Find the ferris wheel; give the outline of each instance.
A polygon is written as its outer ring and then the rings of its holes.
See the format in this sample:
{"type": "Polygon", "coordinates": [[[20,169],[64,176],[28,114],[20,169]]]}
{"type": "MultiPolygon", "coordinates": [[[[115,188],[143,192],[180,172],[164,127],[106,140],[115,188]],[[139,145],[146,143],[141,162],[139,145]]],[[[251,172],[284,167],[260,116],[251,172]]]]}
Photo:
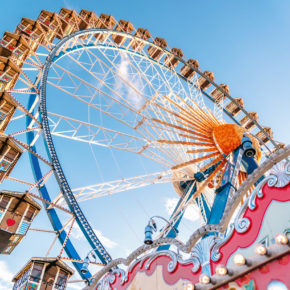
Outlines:
{"type": "MultiPolygon", "coordinates": [[[[113,16],[104,14],[99,15],[82,9],[80,13],[63,8],[58,14],[43,10],[35,21],[24,17],[13,33],[5,32],[0,44],[1,132],[1,169],[2,189],[11,190],[18,189],[30,197],[42,201],[56,237],[53,243],[58,239],[61,245],[59,259],[71,261],[83,280],[91,279],[92,273],[82,271],[83,261],[78,247],[70,233],[76,224],[92,251],[97,255],[99,266],[111,262],[111,254],[104,246],[91,223],[95,213],[94,208],[104,197],[132,190],[141,191],[148,186],[172,183],[179,199],[169,218],[171,227],[164,227],[158,237],[175,237],[187,207],[194,204],[203,224],[218,223],[222,216],[225,205],[245,179],[258,165],[261,159],[266,158],[280,146],[272,138],[272,130],[259,124],[257,112],[247,112],[242,99],[231,97],[228,85],[215,83],[214,74],[208,71],[202,71],[197,60],[185,58],[181,49],[169,48],[165,39],[159,37],[153,38],[147,29],[135,28],[130,22],[123,20],[117,22],[113,16]],[[32,167],[33,176],[22,173],[32,167]]],[[[106,223],[110,217],[111,199],[102,203],[107,209],[100,223],[106,223]]],[[[7,253],[11,252],[20,240],[10,247],[7,253]]],[[[128,204],[126,210],[131,210],[128,204]]]]}

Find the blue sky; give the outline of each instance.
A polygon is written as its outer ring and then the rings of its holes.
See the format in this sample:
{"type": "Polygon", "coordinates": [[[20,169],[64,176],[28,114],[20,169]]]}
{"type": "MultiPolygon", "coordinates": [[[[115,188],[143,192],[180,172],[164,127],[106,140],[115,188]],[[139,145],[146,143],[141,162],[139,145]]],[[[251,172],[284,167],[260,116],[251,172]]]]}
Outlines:
{"type": "MultiPolygon", "coordinates": [[[[289,32],[290,26],[290,4],[288,0],[227,1],[218,0],[198,1],[194,0],[182,1],[165,0],[161,1],[90,1],[86,0],[80,1],[67,0],[63,1],[15,1],[11,2],[2,0],[0,14],[1,33],[7,30],[13,32],[22,17],[36,19],[41,10],[59,11],[61,7],[71,8],[78,11],[82,9],[93,10],[98,14],[105,13],[114,15],[117,20],[122,19],[130,20],[137,27],[147,28],[153,35],[165,38],[171,47],[180,47],[188,58],[198,59],[202,70],[209,70],[214,72],[217,82],[228,83],[233,97],[243,97],[248,111],[258,111],[261,125],[273,127],[274,139],[289,144],[289,131],[290,127],[288,118],[290,103],[290,94],[288,89],[290,60],[289,56],[290,46],[289,32]]],[[[113,210],[119,210],[120,222],[124,223],[128,222],[131,232],[129,237],[132,247],[142,242],[144,227],[149,215],[160,213],[167,215],[166,208],[175,196],[173,192],[160,192],[163,188],[156,186],[153,191],[161,193],[158,197],[165,206],[160,209],[154,202],[156,195],[143,191],[147,194],[147,199],[134,200],[135,204],[142,202],[148,213],[141,212],[137,220],[128,220],[125,204],[130,202],[131,195],[123,194],[111,200],[113,210]],[[119,209],[119,203],[125,206],[119,209]]],[[[30,256],[44,255],[49,243],[37,246],[35,252],[31,251],[32,245],[38,237],[38,233],[29,233],[28,237],[10,257],[0,257],[0,289],[10,289],[8,285],[8,278],[19,269],[30,256]],[[30,252],[26,251],[25,247],[29,248],[30,252]]],[[[121,249],[117,245],[126,243],[126,237],[117,230],[118,225],[108,218],[107,227],[97,228],[107,239],[107,244],[113,252],[114,257],[126,254],[127,249],[121,249]]],[[[49,228],[45,214],[41,213],[34,226],[49,228]]],[[[90,220],[102,219],[103,212],[98,213],[91,211],[88,213],[90,220]]],[[[99,208],[107,206],[106,200],[99,202],[99,208]]],[[[44,235],[41,239],[48,240],[53,239],[44,235]]],[[[85,203],[81,206],[90,206],[85,203]]]]}
{"type": "Polygon", "coordinates": [[[12,1],[13,5],[6,1],[1,1],[1,31],[12,31],[23,16],[34,19],[42,9],[57,11],[64,6],[68,8],[94,10],[98,14],[103,12],[114,15],[116,19],[128,19],[137,27],[148,28],[153,35],[164,37],[171,47],[180,47],[186,56],[198,59],[203,70],[207,69],[214,72],[217,82],[224,82],[229,84],[233,96],[244,98],[248,110],[259,111],[261,123],[272,127],[275,133],[275,138],[289,144],[289,135],[286,134],[289,129],[289,124],[286,120],[290,100],[288,88],[289,73],[288,69],[290,61],[289,56],[290,41],[287,36],[290,28],[290,21],[289,17],[290,3],[286,0],[229,1],[225,0],[213,1],[175,1],[171,0],[163,1],[87,1],[66,0],[62,1],[28,1],[12,1]]]}

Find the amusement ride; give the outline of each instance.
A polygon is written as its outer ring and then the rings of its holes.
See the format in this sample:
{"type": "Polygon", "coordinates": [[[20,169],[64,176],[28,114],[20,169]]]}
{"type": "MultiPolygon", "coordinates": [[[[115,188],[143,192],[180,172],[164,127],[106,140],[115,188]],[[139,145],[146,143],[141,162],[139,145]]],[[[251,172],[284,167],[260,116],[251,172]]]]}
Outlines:
{"type": "MultiPolygon", "coordinates": [[[[266,177],[262,174],[237,198],[237,193],[248,177],[274,154],[280,153],[279,161],[286,158],[288,148],[274,140],[272,130],[260,124],[257,112],[248,112],[242,98],[231,97],[228,85],[216,83],[213,72],[202,71],[197,60],[185,57],[181,49],[169,47],[165,39],[152,36],[147,29],[134,27],[128,20],[117,21],[112,15],[98,14],[86,10],[76,11],[62,8],[58,14],[43,10],[35,21],[24,17],[13,32],[5,32],[0,42],[0,178],[2,185],[0,200],[0,254],[13,254],[14,249],[30,231],[49,232],[56,236],[45,257],[31,259],[14,279],[15,283],[14,289],[45,289],[40,285],[46,285],[47,289],[65,289],[68,278],[74,270],[65,264],[70,261],[87,287],[97,287],[98,281],[90,270],[91,264],[101,269],[113,261],[112,256],[91,224],[94,217],[93,205],[108,196],[132,190],[141,191],[146,187],[167,184],[171,183],[179,199],[168,220],[160,216],[158,212],[144,221],[145,233],[145,252],[165,252],[172,248],[183,232],[182,221],[187,208],[193,205],[200,218],[200,224],[207,232],[200,236],[192,253],[197,251],[200,244],[203,263],[199,263],[205,280],[213,274],[208,259],[209,254],[216,241],[224,238],[229,231],[229,227],[221,227],[226,212],[232,221],[246,203],[258,184],[266,177]],[[46,211],[51,226],[50,230],[30,228],[31,223],[40,210],[46,211]],[[79,248],[78,243],[71,234],[76,226],[88,246],[85,255],[79,248]],[[57,243],[57,239],[61,246],[60,254],[54,258],[49,257],[51,250],[57,243]],[[120,167],[120,163],[127,165],[127,173],[120,167]],[[31,288],[23,288],[29,281],[31,288]],[[91,211],[87,214],[87,204],[91,211]]],[[[124,270],[117,264],[110,269],[118,273],[124,270]]],[[[107,211],[112,210],[110,200],[106,199],[107,211]]],[[[104,224],[109,218],[109,214],[99,222],[104,224]]],[[[131,211],[128,203],[126,210],[131,211]]]]}

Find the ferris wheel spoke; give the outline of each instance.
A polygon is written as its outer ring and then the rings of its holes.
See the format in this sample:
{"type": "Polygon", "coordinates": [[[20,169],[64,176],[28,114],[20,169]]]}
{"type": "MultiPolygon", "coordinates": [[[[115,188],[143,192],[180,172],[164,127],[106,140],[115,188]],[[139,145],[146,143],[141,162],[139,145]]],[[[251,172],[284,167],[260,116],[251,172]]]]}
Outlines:
{"type": "Polygon", "coordinates": [[[158,137],[159,136],[163,136],[164,130],[158,130],[153,126],[143,126],[142,128],[142,132],[138,132],[143,136],[150,136],[147,138],[151,141],[142,148],[142,149],[139,153],[143,155],[148,157],[148,153],[152,157],[149,159],[159,158],[161,162],[160,163],[162,164],[167,163],[167,167],[169,163],[170,162],[175,163],[180,154],[179,153],[178,148],[174,147],[168,147],[162,146],[162,147],[157,143],[158,137]],[[149,128],[153,130],[150,132],[149,128]],[[142,133],[145,132],[145,134],[142,133]]]}
{"type": "MultiPolygon", "coordinates": [[[[172,173],[169,169],[169,171],[157,172],[152,174],[144,175],[122,179],[92,185],[76,188],[72,190],[76,198],[79,202],[101,197],[139,188],[159,183],[166,183],[172,181],[172,173]]],[[[188,180],[184,178],[179,180],[177,181],[188,180]]],[[[58,198],[59,202],[61,200],[58,198]]]]}
{"type": "Polygon", "coordinates": [[[101,84],[118,98],[121,98],[119,99],[123,101],[126,106],[132,110],[132,104],[127,100],[117,91],[112,88],[105,82],[100,78],[98,77],[89,70],[83,65],[72,57],[73,56],[68,55],[69,58],[77,64],[88,73],[92,77],[97,81],[101,83],[101,84]]]}
{"type": "MultiPolygon", "coordinates": [[[[152,130],[153,134],[149,134],[152,136],[157,136],[152,138],[154,141],[158,141],[159,139],[163,137],[163,138],[171,140],[172,139],[178,139],[178,134],[176,131],[172,130],[168,130],[168,127],[165,126],[161,127],[155,125],[151,120],[151,122],[148,120],[152,119],[151,115],[149,113],[147,118],[144,123],[149,128],[152,130]]],[[[172,146],[170,149],[171,153],[171,157],[174,156],[174,161],[175,163],[178,159],[187,158],[185,151],[183,148],[179,147],[180,148],[174,147],[172,146]]],[[[154,116],[159,116],[162,120],[166,120],[160,109],[161,108],[155,107],[156,108],[151,110],[154,112],[154,116]]],[[[142,125],[142,129],[145,129],[148,133],[148,129],[146,129],[144,125],[143,127],[142,125]]],[[[160,146],[158,150],[162,150],[160,146]]],[[[171,160],[173,159],[169,157],[171,160]]]]}
{"type": "Polygon", "coordinates": [[[16,143],[22,147],[36,157],[40,160],[42,161],[50,167],[52,167],[52,164],[47,160],[37,153],[34,152],[30,147],[30,146],[19,140],[12,136],[10,136],[10,140],[11,139],[16,143]]]}
{"type": "MultiPolygon", "coordinates": [[[[109,116],[122,123],[132,128],[132,129],[139,129],[135,127],[133,128],[122,120],[122,119],[117,118],[109,113],[90,103],[72,94],[66,90],[62,88],[58,88],[74,97],[87,104],[88,106],[93,107],[109,116]]],[[[140,152],[136,152],[141,154],[141,153],[148,148],[147,144],[143,144],[139,151],[140,152]]],[[[142,133],[142,132],[138,130],[142,137],[143,136],[143,140],[147,139],[146,138],[146,135],[148,136],[148,134],[143,135],[142,133]]],[[[152,135],[150,135],[153,140],[155,139],[154,135],[150,134],[152,135]]],[[[156,158],[150,158],[150,159],[154,160],[153,159],[158,162],[156,158]]],[[[158,135],[161,133],[157,132],[155,135],[159,136],[158,135]]],[[[164,153],[164,151],[161,151],[163,150],[159,148],[160,151],[164,153]]],[[[56,126],[58,124],[56,123],[52,126],[56,126]]],[[[171,151],[176,149],[172,148],[171,147],[171,151]]],[[[54,84],[48,81],[48,83],[54,84]]],[[[64,137],[64,134],[61,135],[64,137]]],[[[159,163],[163,163],[164,164],[163,162],[159,162],[159,163]]],[[[167,161],[167,165],[168,167],[168,163],[167,161]]],[[[52,133],[55,134],[55,132],[52,133]]],[[[149,154],[145,155],[148,156],[148,155],[149,154]]],[[[67,134],[66,137],[68,136],[67,134]]],[[[57,85],[56,87],[58,87],[57,85]]],[[[148,131],[146,132],[148,133],[148,131]]],[[[161,130],[160,132],[162,132],[161,130]]],[[[59,134],[60,136],[60,133],[59,134]]]]}
{"type": "MultiPolygon", "coordinates": [[[[152,84],[153,82],[152,80],[148,80],[148,76],[145,76],[147,81],[150,85],[155,91],[155,93],[154,97],[150,100],[150,104],[148,107],[153,113],[153,115],[157,116],[162,117],[163,120],[166,120],[166,118],[171,118],[169,119],[173,121],[171,122],[175,122],[174,117],[171,115],[167,115],[163,114],[156,104],[158,99],[161,103],[164,103],[164,99],[168,98],[165,96],[161,96],[160,94],[161,86],[164,85],[164,80],[163,82],[164,76],[162,79],[159,73],[157,71],[157,73],[153,75],[156,76],[156,74],[160,80],[161,78],[160,85],[155,89],[152,84]]],[[[167,138],[171,139],[174,138],[176,139],[177,134],[172,132],[170,132],[167,130],[161,130],[157,133],[156,129],[155,131],[160,137],[164,134],[166,135],[167,133],[167,138]]],[[[138,66],[138,71],[143,77],[145,73],[142,73],[137,62],[135,61],[136,66],[138,66]]],[[[182,153],[183,158],[187,158],[184,149],[182,153]]],[[[180,151],[178,152],[173,148],[171,149],[176,152],[173,153],[180,155],[180,151]]],[[[150,116],[149,110],[147,110],[148,116],[150,116]]],[[[169,83],[168,82],[167,85],[169,89],[170,87],[169,83]]],[[[151,124],[151,127],[155,126],[151,124]]]]}
{"type": "MultiPolygon", "coordinates": [[[[165,97],[173,106],[178,109],[180,113],[188,118],[194,122],[195,127],[207,131],[209,131],[209,126],[212,126],[212,124],[219,124],[211,114],[211,118],[205,113],[203,109],[192,100],[191,104],[189,104],[183,99],[178,95],[176,95],[175,98],[176,99],[165,97]]],[[[175,110],[172,111],[176,111],[176,109],[175,110]]]]}
{"type": "Polygon", "coordinates": [[[67,70],[56,64],[54,65],[63,70],[67,74],[71,76],[81,82],[87,88],[93,89],[95,93],[96,92],[103,96],[102,100],[103,100],[105,105],[99,105],[93,104],[93,101],[96,96],[96,93],[91,96],[87,96],[79,95],[76,91],[72,92],[67,89],[67,85],[63,87],[60,83],[56,85],[53,81],[48,81],[48,85],[49,84],[75,98],[100,112],[104,113],[111,117],[132,128],[134,128],[136,121],[134,120],[130,120],[130,114],[135,116],[139,116],[140,114],[137,109],[133,107],[121,102],[118,98],[114,97],[95,86],[91,84],[67,70]],[[117,105],[121,112],[117,113],[109,110],[113,105],[117,105]],[[110,99],[111,103],[108,102],[110,99]]]}
{"type": "MultiPolygon", "coordinates": [[[[69,95],[86,104],[90,107],[100,112],[105,114],[110,117],[118,121],[131,128],[135,128],[132,125],[122,119],[122,117],[126,114],[119,114],[121,113],[115,114],[111,113],[107,111],[107,108],[111,107],[109,106],[111,105],[105,106],[98,106],[90,102],[86,101],[84,96],[80,96],[72,93],[60,86],[55,84],[52,82],[48,81],[47,83],[59,89],[69,95]]],[[[96,87],[95,89],[97,89],[96,87]]]]}
{"type": "MultiPolygon", "coordinates": [[[[62,88],[59,88],[62,90],[69,94],[70,94],[75,97],[77,96],[75,96],[66,90],[62,88]]],[[[86,103],[87,103],[88,106],[92,106],[94,107],[94,105],[91,105],[93,104],[87,102],[83,100],[80,101],[82,101],[86,103]]],[[[113,116],[110,114],[106,112],[106,114],[116,119],[115,116],[113,116]]],[[[123,123],[123,120],[117,119],[119,121],[123,123]]],[[[158,135],[159,133],[160,132],[155,133],[158,135]]],[[[171,149],[171,150],[175,150],[173,149],[175,148],[171,149]]],[[[53,83],[50,84],[54,85],[53,83]]],[[[100,108],[96,108],[99,109],[100,111],[100,108]]],[[[126,125],[128,125],[127,122],[126,125]]],[[[136,128],[137,130],[136,126],[134,129],[136,128]]],[[[154,138],[153,135],[152,138],[154,138]]],[[[144,147],[145,146],[141,147],[144,148],[144,147]]],[[[140,150],[143,151],[143,149],[140,150]]]]}
{"type": "Polygon", "coordinates": [[[27,115],[32,119],[32,121],[30,124],[31,127],[32,125],[32,122],[35,122],[41,127],[41,123],[39,121],[36,116],[35,116],[29,111],[14,97],[10,94],[10,98],[17,104],[17,109],[21,111],[27,115]]]}
{"type": "MultiPolygon", "coordinates": [[[[29,61],[28,59],[30,58],[25,59],[27,60],[21,60],[22,64],[23,65],[27,65],[30,67],[24,67],[21,69],[25,70],[29,70],[27,69],[38,71],[36,70],[41,70],[42,66],[40,65],[34,61],[29,61]]],[[[15,62],[16,63],[20,60],[16,57],[12,55],[11,57],[10,55],[11,60],[15,62]]]]}
{"type": "Polygon", "coordinates": [[[146,144],[147,140],[139,137],[113,130],[100,126],[68,117],[67,117],[53,113],[48,113],[50,121],[51,134],[57,136],[101,146],[114,148],[122,150],[138,153],[146,144]]]}
{"type": "Polygon", "coordinates": [[[30,192],[35,188],[40,187],[47,182],[51,175],[52,175],[53,171],[52,169],[49,171],[45,174],[44,174],[42,178],[38,180],[35,184],[31,185],[31,187],[27,190],[30,192]]]}
{"type": "MultiPolygon", "coordinates": [[[[189,133],[193,135],[185,135],[183,137],[189,138],[188,136],[190,136],[190,140],[191,139],[195,138],[196,140],[200,140],[197,138],[201,138],[209,140],[210,138],[207,134],[206,136],[206,131],[202,131],[197,128],[187,124],[189,123],[192,124],[194,123],[190,122],[187,118],[183,118],[181,115],[171,112],[173,114],[181,120],[174,122],[169,123],[168,121],[162,121],[158,119],[154,118],[150,119],[154,122],[157,122],[163,125],[165,125],[164,127],[168,126],[189,133]],[[186,126],[190,129],[186,129],[184,125],[188,125],[186,126]],[[194,136],[198,136],[199,137],[194,137],[194,136]]],[[[158,107],[170,112],[170,111],[161,106],[157,105],[158,107]]],[[[177,137],[181,137],[181,133],[177,133],[176,135],[177,137]]],[[[161,111],[159,115],[160,116],[164,115],[161,111]]],[[[163,120],[167,120],[164,117],[163,120]]]]}
{"type": "MultiPolygon", "coordinates": [[[[35,58],[35,60],[32,56],[31,54],[26,60],[25,62],[36,67],[42,67],[42,64],[40,60],[35,58]]],[[[36,54],[35,54],[36,56],[38,55],[36,54]]]]}
{"type": "MultiPolygon", "coordinates": [[[[161,138],[172,139],[177,139],[176,134],[171,132],[167,130],[160,130],[158,126],[154,126],[154,121],[152,125],[151,124],[151,129],[154,131],[156,136],[158,136],[157,141],[161,138]]],[[[171,149],[173,156],[176,156],[176,158],[186,158],[186,154],[185,154],[184,150],[179,150],[183,148],[180,148],[172,147],[171,149]]],[[[160,117],[162,120],[166,120],[165,119],[162,115],[159,108],[157,108],[155,115],[160,117]]]]}
{"type": "Polygon", "coordinates": [[[181,104],[177,104],[177,100],[172,100],[172,98],[168,98],[167,96],[164,96],[165,99],[174,106],[170,110],[163,105],[156,104],[156,106],[160,107],[161,108],[169,114],[169,116],[172,115],[176,118],[180,119],[186,122],[185,127],[190,127],[194,126],[193,129],[200,132],[200,129],[204,134],[204,131],[209,132],[210,130],[208,127],[207,123],[203,122],[204,117],[202,111],[198,109],[194,109],[194,107],[182,101],[182,99],[178,96],[175,98],[181,100],[181,104]]]}
{"type": "Polygon", "coordinates": [[[36,228],[29,228],[29,231],[34,231],[43,232],[57,234],[57,231],[48,230],[44,229],[36,228]]]}
{"type": "Polygon", "coordinates": [[[5,179],[6,179],[20,183],[30,186],[33,186],[34,184],[30,182],[22,180],[22,179],[17,178],[9,176],[6,176],[5,179]]]}
{"type": "MultiPolygon", "coordinates": [[[[171,151],[171,157],[170,157],[173,162],[172,157],[173,156],[178,156],[179,161],[182,160],[188,160],[192,159],[188,155],[187,149],[180,147],[178,148],[174,147],[170,148],[172,149],[167,148],[167,152],[165,152],[164,148],[160,148],[158,149],[162,151],[162,153],[168,156],[169,151],[171,151]]],[[[169,130],[160,130],[160,128],[152,128],[155,127],[151,125],[151,128],[153,135],[151,133],[151,140],[156,140],[156,136],[161,136],[165,134],[166,135],[167,133],[167,139],[179,139],[180,135],[175,132],[169,132],[169,130]]],[[[159,107],[155,105],[155,108],[156,109],[152,109],[153,114],[160,116],[162,116],[164,120],[169,117],[172,123],[176,123],[178,122],[174,119],[178,118],[176,116],[172,117],[172,115],[168,111],[166,116],[163,111],[161,114],[162,107],[159,106],[159,107]]],[[[159,73],[157,74],[159,79],[157,90],[160,91],[160,85],[161,87],[164,83],[164,75],[162,78],[159,73]]],[[[146,122],[143,122],[141,125],[139,121],[135,127],[135,128],[139,126],[139,123],[140,125],[140,130],[137,130],[143,134],[145,130],[148,134],[148,129],[144,130],[141,127],[144,127],[146,122]]],[[[147,106],[148,106],[148,102],[146,99],[145,105],[142,106],[138,112],[134,112],[135,114],[142,113],[147,106]]],[[[146,84],[150,84],[151,88],[155,89],[155,93],[156,92],[158,91],[153,87],[152,83],[153,83],[146,75],[146,84]]],[[[79,61],[78,62],[80,63],[81,67],[85,69],[88,73],[89,69],[84,66],[86,64],[79,61]]],[[[140,68],[136,69],[137,66],[135,64],[135,70],[141,75],[144,80],[144,74],[142,73],[140,74],[140,68]]],[[[86,54],[89,55],[89,53],[92,57],[94,55],[89,49],[85,49],[86,54]]],[[[92,58],[91,57],[87,63],[88,65],[89,63],[91,68],[94,64],[94,62],[92,62],[92,58]]],[[[119,72],[118,67],[111,62],[110,64],[118,71],[120,76],[120,70],[119,72]]],[[[104,61],[102,61],[102,67],[106,67],[108,70],[109,66],[104,63],[104,61]]],[[[133,63],[132,62],[129,57],[126,61],[130,62],[131,65],[133,63]]],[[[189,137],[185,135],[185,134],[181,136],[187,138],[189,137]]],[[[182,92],[181,91],[181,88],[179,88],[178,93],[182,92]]],[[[167,88],[169,91],[169,84],[167,84],[167,88]]],[[[70,58],[76,62],[72,57],[70,55],[70,58]]],[[[156,75],[156,74],[151,73],[151,75],[157,76],[156,75]]],[[[97,57],[95,57],[96,61],[99,60],[97,57]]],[[[146,146],[144,147],[143,145],[142,150],[143,151],[146,146]]],[[[161,96],[158,99],[163,100],[161,96]]],[[[112,69],[110,69],[110,72],[112,72],[112,69]]],[[[141,120],[144,119],[144,116],[141,120]]],[[[175,161],[176,164],[176,158],[174,161],[175,161]]],[[[107,60],[109,60],[108,58],[107,56],[107,60]]],[[[124,77],[122,80],[124,81],[124,77]]],[[[149,112],[148,110],[145,112],[149,112]]],[[[101,49],[98,50],[101,51],[101,49]]],[[[117,53],[114,54],[117,55],[117,53]]],[[[106,83],[109,84],[109,82],[106,83]]],[[[159,91],[158,94],[160,94],[159,91]]],[[[115,98],[114,101],[116,101],[115,98]]],[[[147,126],[150,127],[150,125],[147,126]]]]}
{"type": "MultiPolygon", "coordinates": [[[[149,154],[151,158],[150,159],[155,158],[160,159],[162,165],[167,164],[167,166],[172,167],[168,165],[170,162],[174,164],[180,157],[180,153],[179,151],[181,147],[177,148],[178,147],[168,146],[160,146],[160,143],[157,142],[159,138],[154,136],[163,136],[163,132],[167,130],[157,130],[154,125],[149,127],[144,126],[143,129],[148,135],[150,140],[151,140],[150,146],[149,148],[149,143],[143,147],[141,152],[139,153],[141,154],[148,157],[148,153],[149,154]],[[153,133],[148,130],[149,128],[152,129],[153,133]]],[[[143,135],[146,136],[146,134],[143,135]]]]}
{"type": "MultiPolygon", "coordinates": [[[[131,81],[129,81],[126,75],[123,71],[122,73],[119,68],[112,62],[110,62],[110,65],[108,65],[93,53],[92,53],[90,49],[88,49],[84,44],[83,46],[84,49],[87,53],[87,55],[90,55],[94,57],[95,58],[95,62],[99,62],[109,71],[118,77],[120,81],[122,81],[131,89],[138,95],[142,98],[145,98],[143,93],[138,90],[135,85],[133,85],[131,81]],[[112,68],[112,67],[115,69],[114,71],[112,68]]],[[[99,48],[98,50],[105,58],[105,59],[109,60],[109,59],[103,51],[99,48]]],[[[129,103],[128,103],[129,105],[131,104],[129,103]]]]}
{"type": "MultiPolygon", "coordinates": [[[[148,80],[148,78],[149,77],[145,76],[144,72],[140,70],[140,68],[133,64],[133,65],[142,78],[146,81],[146,83],[150,85],[151,88],[153,88],[156,94],[160,94],[159,91],[160,90],[158,87],[158,90],[155,89],[152,84],[152,81],[148,80]]],[[[132,60],[129,58],[128,57],[125,61],[130,63],[131,66],[132,64],[132,60]]],[[[139,111],[141,112],[141,111],[145,109],[146,106],[143,105],[139,111]]],[[[99,51],[103,53],[104,56],[106,56],[102,51],[100,48],[99,51]]],[[[114,63],[112,63],[110,64],[114,66],[114,63]]],[[[145,104],[146,104],[149,102],[147,101],[145,104]]],[[[155,73],[154,75],[156,75],[155,73]]],[[[161,83],[163,83],[162,81],[161,83]]],[[[107,58],[108,60],[108,57],[107,58]]]]}
{"type": "Polygon", "coordinates": [[[175,163],[170,158],[169,160],[164,157],[160,155],[160,152],[164,153],[163,151],[159,150],[153,151],[152,149],[144,148],[143,151],[139,152],[139,154],[149,159],[158,163],[163,166],[170,168],[173,166],[171,165],[175,163]]]}

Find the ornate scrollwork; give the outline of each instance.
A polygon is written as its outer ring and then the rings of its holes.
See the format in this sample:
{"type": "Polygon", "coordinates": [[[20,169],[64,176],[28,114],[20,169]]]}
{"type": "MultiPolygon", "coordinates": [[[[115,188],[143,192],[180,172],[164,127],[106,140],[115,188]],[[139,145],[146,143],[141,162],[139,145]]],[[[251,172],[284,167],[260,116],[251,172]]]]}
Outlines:
{"type": "Polygon", "coordinates": [[[270,171],[270,176],[274,177],[273,178],[269,179],[268,184],[270,187],[274,187],[274,186],[279,188],[284,187],[288,185],[290,181],[290,161],[284,160],[275,165],[273,167],[270,171]]]}
{"type": "MultiPolygon", "coordinates": [[[[172,273],[176,268],[178,263],[183,265],[192,264],[193,266],[192,271],[197,272],[200,266],[200,259],[203,259],[198,255],[202,255],[201,250],[193,251],[189,259],[183,260],[182,256],[178,253],[168,250],[164,250],[166,251],[162,251],[150,253],[140,258],[133,261],[128,268],[127,271],[117,268],[115,269],[101,280],[99,282],[96,289],[110,289],[109,285],[115,282],[116,276],[121,276],[121,285],[128,281],[128,275],[139,262],[139,268],[142,268],[145,262],[144,269],[148,270],[153,261],[157,258],[161,256],[167,256],[171,258],[167,266],[168,273],[172,273]],[[194,253],[199,253],[196,257],[194,253]]],[[[213,237],[210,237],[210,241],[213,239],[213,237]]],[[[213,244],[210,242],[210,246],[213,244]]]]}
{"type": "Polygon", "coordinates": [[[211,252],[211,259],[216,262],[221,258],[221,254],[220,254],[219,250],[223,245],[227,243],[227,242],[230,238],[232,235],[235,228],[234,223],[231,223],[228,228],[227,233],[224,238],[217,238],[211,252]]]}
{"type": "Polygon", "coordinates": [[[250,222],[248,218],[243,217],[244,214],[247,208],[247,203],[246,201],[240,209],[233,223],[230,224],[228,228],[227,233],[224,238],[217,238],[212,249],[211,255],[211,259],[216,262],[221,258],[221,255],[219,251],[221,247],[225,244],[226,244],[233,234],[235,229],[238,233],[245,233],[248,229],[250,225],[250,222]]]}
{"type": "MultiPolygon", "coordinates": [[[[111,273],[112,275],[112,276],[116,277],[117,276],[121,276],[121,284],[122,284],[126,281],[127,275],[125,271],[125,270],[118,268],[114,268],[111,273]],[[114,275],[115,274],[117,275],[114,275]]],[[[109,283],[114,283],[115,279],[114,280],[112,279],[113,281],[109,283]]]]}
{"type": "Polygon", "coordinates": [[[167,256],[171,259],[167,266],[167,268],[168,272],[172,273],[176,268],[177,267],[177,263],[179,263],[183,265],[189,264],[193,264],[193,270],[196,267],[195,262],[199,263],[198,262],[195,257],[191,256],[189,259],[183,260],[181,255],[172,251],[168,250],[163,251],[155,252],[154,252],[144,256],[143,257],[136,260],[130,265],[128,269],[128,273],[133,269],[136,264],[140,262],[140,268],[142,267],[144,262],[146,261],[145,265],[145,269],[149,269],[150,266],[155,259],[161,256],[167,256]]]}
{"type": "Polygon", "coordinates": [[[111,273],[108,273],[105,277],[98,282],[96,286],[96,289],[101,290],[107,290],[111,289],[110,285],[114,283],[116,277],[115,274],[111,273]]]}
{"type": "Polygon", "coordinates": [[[145,269],[148,269],[153,261],[158,257],[162,255],[165,255],[170,257],[171,259],[167,267],[168,272],[173,272],[175,269],[177,265],[178,259],[179,261],[178,256],[175,252],[168,250],[169,251],[164,251],[156,252],[150,255],[150,257],[147,261],[145,265],[145,269]]]}
{"type": "Polygon", "coordinates": [[[249,207],[251,210],[255,209],[256,205],[256,197],[260,197],[259,198],[263,197],[262,189],[263,187],[266,183],[271,187],[277,187],[279,188],[284,187],[289,184],[290,180],[290,162],[286,160],[284,160],[271,167],[273,168],[269,171],[269,175],[262,180],[256,187],[252,193],[249,200],[249,207]]]}
{"type": "Polygon", "coordinates": [[[269,177],[264,178],[255,188],[250,196],[249,200],[248,201],[248,207],[252,210],[254,210],[256,207],[256,197],[262,198],[263,196],[262,189],[265,184],[270,180],[268,179],[274,178],[271,176],[267,176],[269,177]]]}
{"type": "Polygon", "coordinates": [[[193,262],[192,272],[196,273],[199,269],[201,265],[201,263],[199,257],[193,256],[192,255],[191,259],[193,262]]]}
{"type": "Polygon", "coordinates": [[[240,219],[235,219],[234,226],[235,224],[235,228],[238,233],[245,233],[248,229],[250,225],[250,222],[248,218],[238,218],[240,219]]]}
{"type": "Polygon", "coordinates": [[[192,270],[193,272],[197,272],[200,267],[200,266],[204,266],[210,263],[210,256],[211,250],[215,243],[215,237],[212,235],[200,240],[198,244],[195,245],[191,252],[191,258],[194,262],[194,266],[192,270]]]}

